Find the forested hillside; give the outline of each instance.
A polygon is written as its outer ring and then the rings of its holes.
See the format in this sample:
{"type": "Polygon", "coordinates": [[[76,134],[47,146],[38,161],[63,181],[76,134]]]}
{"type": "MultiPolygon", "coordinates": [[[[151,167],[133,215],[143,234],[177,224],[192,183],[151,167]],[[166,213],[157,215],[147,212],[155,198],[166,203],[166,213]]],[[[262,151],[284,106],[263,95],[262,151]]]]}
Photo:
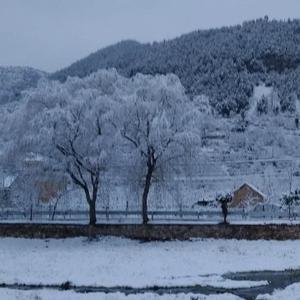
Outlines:
{"type": "Polygon", "coordinates": [[[65,81],[68,76],[75,76],[84,77],[101,68],[116,68],[120,74],[130,77],[139,72],[149,74],[158,74],[175,73],[180,79],[189,94],[193,95],[204,94],[209,96],[210,102],[217,111],[226,117],[232,113],[240,113],[247,107],[255,85],[264,83],[268,86],[273,86],[280,99],[282,111],[293,111],[295,107],[295,100],[300,98],[300,20],[284,21],[269,20],[265,18],[246,22],[241,25],[216,29],[195,31],[172,40],[147,44],[143,44],[133,41],[125,41],[98,51],[64,69],[53,74],[52,78],[65,81]]]}

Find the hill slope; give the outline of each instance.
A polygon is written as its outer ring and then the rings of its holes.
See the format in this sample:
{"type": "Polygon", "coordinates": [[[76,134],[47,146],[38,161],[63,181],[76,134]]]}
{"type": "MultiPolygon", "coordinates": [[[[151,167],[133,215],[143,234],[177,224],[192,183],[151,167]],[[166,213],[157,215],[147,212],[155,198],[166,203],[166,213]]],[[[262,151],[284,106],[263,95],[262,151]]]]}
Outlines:
{"type": "Polygon", "coordinates": [[[200,94],[209,95],[211,104],[223,115],[228,115],[232,112],[237,113],[242,111],[248,106],[249,98],[252,94],[253,88],[258,83],[263,82],[274,87],[278,94],[282,104],[282,110],[294,110],[294,99],[300,99],[300,21],[270,21],[265,18],[247,22],[242,25],[217,29],[197,31],[187,34],[172,40],[149,44],[142,44],[132,41],[125,41],[98,51],[62,70],[52,74],[51,78],[63,81],[69,76],[75,76],[84,77],[101,68],[116,68],[122,75],[131,76],[139,72],[149,74],[158,73],[162,74],[171,73],[178,75],[188,92],[193,95],[200,94]]]}

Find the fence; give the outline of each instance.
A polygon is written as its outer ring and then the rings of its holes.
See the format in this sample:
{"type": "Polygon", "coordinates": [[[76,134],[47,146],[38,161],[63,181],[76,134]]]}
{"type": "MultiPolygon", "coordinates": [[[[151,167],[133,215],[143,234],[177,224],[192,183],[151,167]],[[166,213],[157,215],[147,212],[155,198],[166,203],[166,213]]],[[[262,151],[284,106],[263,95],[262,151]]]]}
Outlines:
{"type": "MultiPolygon", "coordinates": [[[[0,221],[5,222],[7,221],[12,222],[38,222],[40,221],[48,223],[55,222],[68,222],[77,223],[88,222],[89,218],[89,214],[88,211],[69,210],[63,211],[44,211],[35,211],[31,210],[24,212],[25,211],[9,210],[2,210],[0,213],[0,221]]],[[[221,211],[215,210],[187,211],[183,210],[171,211],[150,211],[147,212],[151,222],[171,223],[174,222],[188,222],[192,223],[197,222],[208,222],[217,223],[222,221],[222,215],[221,211]]],[[[141,211],[135,210],[110,210],[99,210],[96,212],[98,223],[141,223],[141,211]]],[[[286,211],[276,212],[277,214],[248,212],[240,209],[234,209],[229,212],[229,221],[239,222],[240,221],[262,221],[276,222],[285,220],[288,221],[288,215],[286,211]]],[[[293,216],[293,220],[298,220],[299,216],[294,213],[293,216]]]]}

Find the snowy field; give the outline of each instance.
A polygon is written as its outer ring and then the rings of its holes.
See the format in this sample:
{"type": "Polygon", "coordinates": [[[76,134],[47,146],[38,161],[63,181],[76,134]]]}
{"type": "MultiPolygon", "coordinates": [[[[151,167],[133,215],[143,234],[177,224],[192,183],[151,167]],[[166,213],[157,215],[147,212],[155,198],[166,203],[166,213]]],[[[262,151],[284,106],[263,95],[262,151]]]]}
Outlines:
{"type": "MultiPolygon", "coordinates": [[[[19,291],[7,289],[0,289],[0,299],[11,300],[87,300],[243,300],[242,298],[228,293],[222,294],[207,295],[195,294],[177,294],[159,295],[151,293],[148,293],[136,295],[126,295],[122,293],[116,293],[108,294],[102,293],[80,294],[70,291],[57,291],[49,290],[27,291],[19,291]]],[[[270,295],[270,294],[259,295],[256,300],[300,300],[300,284],[297,283],[289,286],[283,290],[277,290],[270,295]]]]}
{"type": "MultiPolygon", "coordinates": [[[[198,239],[190,241],[155,242],[142,242],[120,238],[106,237],[91,242],[84,238],[37,240],[28,239],[0,238],[0,283],[11,284],[60,285],[68,281],[77,286],[147,288],[156,286],[167,287],[200,285],[214,287],[234,288],[251,287],[267,285],[268,281],[236,281],[223,278],[222,275],[228,272],[263,270],[280,270],[300,268],[300,241],[262,241],[198,239]]],[[[79,299],[124,299],[128,300],[147,299],[194,299],[189,295],[181,294],[160,296],[153,294],[138,296],[112,293],[107,295],[103,293],[80,294],[70,291],[41,290],[31,291],[23,291],[7,289],[0,289],[0,299],[27,299],[39,300],[54,299],[79,299]]],[[[212,296],[201,296],[197,299],[239,299],[232,295],[212,296]]],[[[258,299],[280,299],[276,296],[280,291],[276,291],[273,295],[258,299]]],[[[300,296],[299,286],[292,286],[286,293],[292,293],[295,289],[300,296]]]]}
{"type": "MultiPolygon", "coordinates": [[[[39,240],[8,238],[1,238],[0,259],[1,263],[0,276],[0,282],[35,284],[43,283],[50,284],[60,284],[69,281],[76,285],[86,285],[111,287],[116,286],[142,287],[159,285],[160,286],[171,286],[200,284],[219,285],[225,280],[218,276],[228,272],[262,270],[279,270],[300,268],[300,241],[272,241],[218,240],[210,239],[187,241],[161,242],[153,242],[143,243],[138,241],[111,237],[105,237],[89,243],[86,238],[39,240]]],[[[232,283],[223,282],[227,285],[232,283]]]]}
{"type": "Polygon", "coordinates": [[[122,293],[115,293],[109,294],[101,293],[81,294],[77,294],[73,292],[68,291],[64,292],[53,291],[49,290],[29,291],[18,291],[6,289],[0,289],[0,299],[11,300],[68,300],[66,299],[75,300],[241,300],[242,298],[236,296],[231,294],[211,295],[207,296],[198,294],[179,294],[159,295],[151,293],[148,293],[136,295],[126,295],[122,293]]]}
{"type": "Polygon", "coordinates": [[[257,296],[257,300],[299,300],[300,298],[300,284],[298,283],[296,283],[289,286],[285,289],[281,290],[277,290],[271,295],[267,294],[257,296]]]}

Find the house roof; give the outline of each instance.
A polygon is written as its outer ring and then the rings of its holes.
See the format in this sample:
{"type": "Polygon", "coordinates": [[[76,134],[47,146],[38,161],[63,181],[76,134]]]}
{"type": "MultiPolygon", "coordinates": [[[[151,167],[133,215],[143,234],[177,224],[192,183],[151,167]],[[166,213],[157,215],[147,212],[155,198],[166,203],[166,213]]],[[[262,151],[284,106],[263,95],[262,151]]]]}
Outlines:
{"type": "Polygon", "coordinates": [[[234,191],[235,192],[239,190],[245,186],[247,186],[262,196],[264,197],[262,198],[267,198],[267,196],[262,192],[254,186],[253,185],[248,183],[243,183],[245,184],[242,184],[239,188],[234,191]]]}

